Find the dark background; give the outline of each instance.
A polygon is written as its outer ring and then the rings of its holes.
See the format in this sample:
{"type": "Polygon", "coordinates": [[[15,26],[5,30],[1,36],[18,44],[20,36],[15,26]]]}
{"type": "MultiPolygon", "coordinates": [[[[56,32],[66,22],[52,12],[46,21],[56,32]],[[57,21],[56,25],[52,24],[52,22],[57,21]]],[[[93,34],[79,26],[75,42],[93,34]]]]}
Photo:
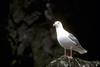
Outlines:
{"type": "MultiPolygon", "coordinates": [[[[49,0],[51,1],[41,0],[41,1],[39,0],[35,1],[37,0],[32,1],[30,0],[31,4],[26,8],[21,6],[23,5],[17,6],[20,7],[20,6],[23,8],[21,8],[25,14],[24,16],[27,15],[31,15],[32,13],[32,12],[36,11],[40,12],[40,15],[38,15],[39,19],[38,17],[37,21],[32,21],[35,23],[30,24],[26,23],[27,28],[30,29],[36,29],[42,31],[41,27],[42,28],[44,29],[44,33],[46,30],[49,34],[50,29],[52,29],[54,33],[55,31],[53,30],[52,23],[53,25],[52,19],[49,19],[43,14],[45,10],[48,10],[45,5],[47,3],[51,4],[52,6],[51,5],[52,10],[52,14],[56,17],[56,21],[57,20],[63,21],[62,22],[66,30],[70,31],[72,33],[77,37],[84,48],[88,50],[88,53],[83,55],[79,55],[79,57],[84,59],[92,61],[93,60],[100,60],[100,55],[99,48],[100,50],[99,43],[99,36],[100,38],[99,31],[100,33],[99,26],[99,20],[97,19],[97,15],[99,14],[96,10],[96,1],[90,1],[86,0],[82,1],[78,0],[71,1],[73,0],[49,0]],[[44,26],[41,26],[42,25],[44,26]]],[[[24,52],[26,52],[25,55],[19,56],[18,54],[17,56],[16,50],[14,56],[12,53],[12,49],[10,44],[12,44],[8,41],[9,37],[9,31],[11,31],[6,28],[10,27],[10,25],[8,21],[11,17],[12,13],[10,13],[10,4],[14,3],[14,1],[12,0],[8,1],[10,2],[4,1],[3,0],[0,4],[0,14],[1,18],[0,25],[1,45],[0,51],[1,49],[1,56],[2,62],[1,64],[5,66],[6,65],[10,66],[11,62],[15,59],[18,61],[18,59],[21,59],[21,65],[24,66],[26,62],[28,67],[29,64],[31,66],[35,64],[36,63],[33,58],[34,57],[26,57],[30,51],[32,54],[32,50],[29,50],[30,48],[31,47],[27,48],[25,46],[24,52]],[[29,51],[26,50],[28,49],[29,51]],[[10,15],[10,18],[9,17],[10,15]],[[27,60],[29,61],[26,61],[27,60]]],[[[22,21],[23,19],[19,20],[21,21],[17,21],[20,23],[15,23],[16,29],[13,29],[16,31],[21,25],[25,24],[26,21],[22,21]]],[[[54,56],[57,56],[52,54],[54,53],[47,54],[49,55],[48,58],[50,55],[50,60],[49,58],[48,62],[54,59],[54,56]]],[[[52,43],[57,44],[57,42],[55,38],[54,40],[51,36],[52,43]]],[[[20,65],[19,61],[18,63],[16,62],[13,66],[20,66],[20,65]]],[[[63,52],[58,56],[59,58],[63,53],[63,52]]],[[[20,2],[22,1],[18,2],[23,4],[24,1],[20,2]]],[[[54,47],[52,51],[57,47],[53,46],[54,47]]],[[[49,38],[49,35],[45,36],[49,38]]],[[[37,36],[39,35],[37,31],[37,36]]],[[[36,38],[40,39],[37,37],[36,37],[36,38]]],[[[59,48],[61,48],[60,45],[59,48]]],[[[52,32],[51,34],[53,34],[52,32]]],[[[47,42],[46,44],[48,44],[47,42]]],[[[55,45],[57,46],[59,45],[55,45]]],[[[19,48],[18,46],[17,48],[19,48]]],[[[34,49],[33,47],[32,49],[34,49]]],[[[33,54],[35,54],[34,52],[33,54]]]]}

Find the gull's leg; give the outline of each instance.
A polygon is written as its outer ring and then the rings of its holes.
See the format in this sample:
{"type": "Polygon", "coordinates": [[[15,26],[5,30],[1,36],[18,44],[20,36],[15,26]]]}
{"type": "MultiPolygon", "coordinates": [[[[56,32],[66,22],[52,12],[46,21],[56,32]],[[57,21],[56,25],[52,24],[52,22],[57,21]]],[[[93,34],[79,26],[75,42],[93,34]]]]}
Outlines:
{"type": "Polygon", "coordinates": [[[66,53],[66,49],[64,47],[64,58],[68,57],[67,56],[66,53]]]}
{"type": "Polygon", "coordinates": [[[70,54],[69,58],[72,58],[70,59],[74,58],[72,56],[72,47],[70,47],[70,54]]]}

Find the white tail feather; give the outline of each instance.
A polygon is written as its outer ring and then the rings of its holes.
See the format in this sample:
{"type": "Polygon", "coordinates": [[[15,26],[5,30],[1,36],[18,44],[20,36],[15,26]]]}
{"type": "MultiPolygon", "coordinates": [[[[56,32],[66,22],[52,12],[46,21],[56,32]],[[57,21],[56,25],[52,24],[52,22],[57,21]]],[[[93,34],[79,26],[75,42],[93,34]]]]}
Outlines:
{"type": "Polygon", "coordinates": [[[73,50],[79,52],[81,54],[87,53],[87,49],[86,51],[85,49],[81,47],[82,48],[77,47],[73,47],[73,50]]]}

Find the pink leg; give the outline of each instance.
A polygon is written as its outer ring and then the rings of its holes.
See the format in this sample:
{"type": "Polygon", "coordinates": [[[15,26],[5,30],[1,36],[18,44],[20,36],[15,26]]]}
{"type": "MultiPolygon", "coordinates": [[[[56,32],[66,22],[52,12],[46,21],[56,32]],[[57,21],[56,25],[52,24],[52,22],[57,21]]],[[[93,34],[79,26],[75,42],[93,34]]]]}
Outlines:
{"type": "Polygon", "coordinates": [[[64,58],[68,57],[67,56],[66,53],[66,49],[64,49],[64,58]]]}
{"type": "Polygon", "coordinates": [[[70,54],[69,58],[72,59],[73,58],[72,55],[72,47],[70,47],[70,54]]]}

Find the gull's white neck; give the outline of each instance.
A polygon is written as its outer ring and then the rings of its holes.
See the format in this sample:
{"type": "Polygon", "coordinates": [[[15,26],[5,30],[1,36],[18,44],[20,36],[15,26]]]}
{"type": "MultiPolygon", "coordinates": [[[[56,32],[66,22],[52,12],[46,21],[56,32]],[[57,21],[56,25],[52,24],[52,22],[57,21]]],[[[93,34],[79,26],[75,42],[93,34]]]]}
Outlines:
{"type": "Polygon", "coordinates": [[[56,29],[57,35],[62,35],[60,36],[66,35],[66,36],[70,34],[66,31],[65,30],[61,24],[58,28],[57,26],[56,29]]]}
{"type": "Polygon", "coordinates": [[[59,31],[63,31],[64,29],[62,25],[58,26],[60,27],[56,27],[56,31],[59,32],[59,31]]]}

